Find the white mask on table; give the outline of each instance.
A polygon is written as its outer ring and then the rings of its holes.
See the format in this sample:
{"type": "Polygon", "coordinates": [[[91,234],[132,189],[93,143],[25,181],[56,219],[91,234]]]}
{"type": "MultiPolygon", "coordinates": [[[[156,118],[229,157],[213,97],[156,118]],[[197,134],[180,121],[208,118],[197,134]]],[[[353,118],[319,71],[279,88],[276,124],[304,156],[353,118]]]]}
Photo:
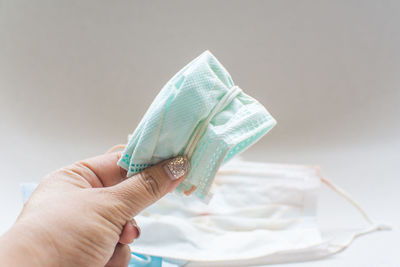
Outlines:
{"type": "Polygon", "coordinates": [[[242,161],[238,160],[227,164],[219,170],[213,189],[215,194],[208,205],[191,198],[182,199],[181,197],[171,194],[142,212],[136,219],[142,230],[142,236],[130,246],[133,252],[189,262],[189,266],[237,266],[311,260],[327,256],[339,252],[351,244],[353,239],[360,235],[387,228],[386,226],[374,224],[354,201],[340,189],[321,177],[318,168],[309,166],[293,165],[269,164],[242,161]],[[323,235],[317,225],[316,214],[317,195],[322,181],[353,204],[362,214],[369,224],[367,228],[352,232],[340,231],[332,236],[323,235]]]}

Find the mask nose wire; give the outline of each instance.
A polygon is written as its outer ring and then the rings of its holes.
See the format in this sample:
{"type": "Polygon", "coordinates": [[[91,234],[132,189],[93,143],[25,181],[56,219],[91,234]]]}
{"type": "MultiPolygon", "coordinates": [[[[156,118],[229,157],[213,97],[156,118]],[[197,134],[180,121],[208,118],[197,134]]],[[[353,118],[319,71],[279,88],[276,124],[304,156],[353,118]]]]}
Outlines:
{"type": "Polygon", "coordinates": [[[242,92],[242,90],[237,86],[233,86],[221,99],[208,116],[199,126],[192,135],[192,136],[184,152],[184,155],[190,160],[192,156],[194,149],[196,146],[198,142],[206,130],[209,124],[209,123],[214,116],[225,108],[238,94],[242,92]]]}

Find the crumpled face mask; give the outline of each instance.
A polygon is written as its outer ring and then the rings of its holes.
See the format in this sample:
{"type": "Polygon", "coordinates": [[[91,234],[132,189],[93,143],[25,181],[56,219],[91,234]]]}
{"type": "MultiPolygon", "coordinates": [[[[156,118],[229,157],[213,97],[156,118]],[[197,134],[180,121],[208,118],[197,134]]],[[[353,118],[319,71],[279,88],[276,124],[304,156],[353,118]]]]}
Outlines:
{"type": "Polygon", "coordinates": [[[228,72],[210,52],[206,51],[187,65],[180,71],[164,86],[151,105],[131,137],[123,153],[118,165],[127,170],[127,177],[131,176],[149,166],[165,159],[180,155],[186,155],[190,162],[190,169],[184,182],[177,188],[177,192],[182,192],[188,195],[192,193],[199,198],[206,202],[211,198],[209,193],[215,174],[222,163],[227,161],[253,144],[271,129],[276,123],[263,105],[245,93],[237,86],[233,82],[228,72]]]}

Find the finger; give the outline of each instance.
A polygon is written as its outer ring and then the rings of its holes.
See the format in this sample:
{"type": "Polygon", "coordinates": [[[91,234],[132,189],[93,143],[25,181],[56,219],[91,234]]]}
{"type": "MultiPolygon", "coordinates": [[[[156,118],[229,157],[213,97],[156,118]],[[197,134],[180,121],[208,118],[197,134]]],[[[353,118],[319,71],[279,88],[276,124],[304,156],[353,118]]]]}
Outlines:
{"type": "Polygon", "coordinates": [[[132,219],[123,226],[122,232],[120,236],[119,243],[125,244],[129,244],[131,243],[140,236],[140,229],[137,225],[135,220],[133,219],[132,219]]]}
{"type": "Polygon", "coordinates": [[[116,145],[115,145],[112,147],[107,151],[106,150],[106,154],[115,152],[120,149],[125,149],[126,145],[124,144],[118,144],[116,145]]]}
{"type": "Polygon", "coordinates": [[[115,153],[110,153],[91,158],[74,163],[71,167],[71,169],[74,173],[78,174],[86,180],[93,187],[106,187],[114,185],[120,182],[126,178],[126,171],[122,168],[117,165],[117,163],[121,156],[121,152],[113,152],[115,153]]]}
{"type": "Polygon", "coordinates": [[[124,244],[118,243],[115,248],[114,252],[112,256],[108,262],[105,266],[106,267],[123,267],[128,266],[131,256],[131,252],[129,246],[124,244]]]}
{"type": "Polygon", "coordinates": [[[185,178],[189,168],[189,162],[184,156],[178,156],[178,157],[167,160],[148,168],[126,180],[114,186],[107,189],[112,191],[112,193],[120,202],[125,204],[126,213],[131,217],[133,217],[142,210],[159,199],[166,194],[178,186],[185,178]]]}

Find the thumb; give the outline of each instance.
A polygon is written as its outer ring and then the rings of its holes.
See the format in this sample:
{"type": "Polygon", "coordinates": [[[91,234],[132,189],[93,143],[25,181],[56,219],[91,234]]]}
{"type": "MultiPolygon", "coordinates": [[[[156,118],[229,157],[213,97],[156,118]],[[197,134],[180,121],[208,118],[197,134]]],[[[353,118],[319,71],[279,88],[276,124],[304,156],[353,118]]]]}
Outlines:
{"type": "Polygon", "coordinates": [[[163,161],[155,165],[150,167],[118,184],[108,188],[117,199],[122,202],[127,210],[125,211],[128,215],[133,217],[148,206],[152,204],[177,187],[186,177],[189,167],[189,163],[186,157],[179,156],[177,157],[163,161]]]}

